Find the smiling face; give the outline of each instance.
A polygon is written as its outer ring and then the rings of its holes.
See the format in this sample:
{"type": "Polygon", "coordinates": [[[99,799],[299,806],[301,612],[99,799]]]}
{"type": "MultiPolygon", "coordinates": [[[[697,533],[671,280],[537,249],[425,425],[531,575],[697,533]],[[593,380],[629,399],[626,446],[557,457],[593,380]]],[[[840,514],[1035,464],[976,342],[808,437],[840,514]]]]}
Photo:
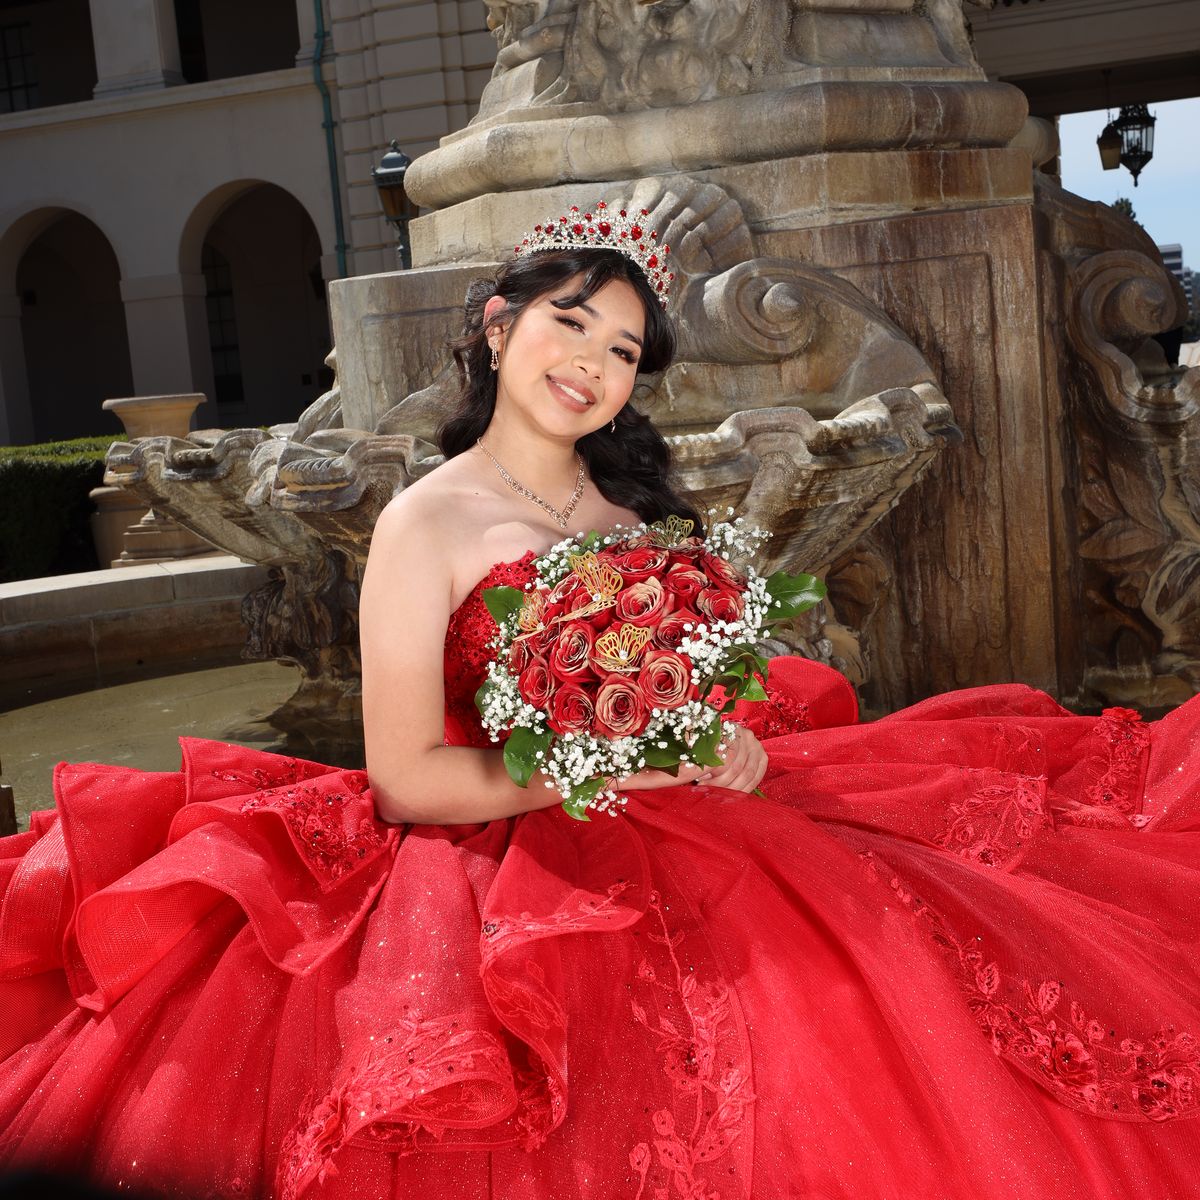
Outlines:
{"type": "MultiPolygon", "coordinates": [[[[512,409],[547,435],[573,441],[608,423],[629,399],[635,383],[645,330],[645,309],[635,289],[623,279],[611,280],[587,300],[570,308],[558,306],[577,292],[582,276],[577,276],[532,302],[507,329],[497,328],[489,339],[498,346],[501,360],[496,405],[498,415],[512,409]]],[[[504,300],[494,296],[485,309],[485,319],[504,309],[504,300]]]]}

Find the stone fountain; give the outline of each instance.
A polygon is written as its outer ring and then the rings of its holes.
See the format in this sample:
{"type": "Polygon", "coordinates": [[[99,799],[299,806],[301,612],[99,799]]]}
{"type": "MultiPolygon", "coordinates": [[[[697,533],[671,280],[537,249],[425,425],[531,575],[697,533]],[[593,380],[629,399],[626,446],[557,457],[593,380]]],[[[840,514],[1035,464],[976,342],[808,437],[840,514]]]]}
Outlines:
{"type": "Polygon", "coordinates": [[[246,599],[250,655],[297,662],[302,686],[275,719],[313,754],[353,757],[358,739],[357,587],[375,517],[391,496],[440,462],[432,435],[455,390],[448,352],[468,281],[504,260],[533,223],[602,198],[643,209],[674,252],[680,358],[634,395],[673,442],[682,482],[706,507],[733,507],[774,532],[769,566],[824,572],[831,601],[781,642],[835,663],[858,683],[869,708],[887,709],[948,687],[1018,678],[1080,702],[1173,694],[1189,685],[1200,656],[1190,564],[1196,561],[1192,434],[1198,373],[1147,380],[1146,336],[1173,323],[1180,301],[1147,239],[1129,222],[1060,191],[1034,169],[1055,154],[1052,131],[1027,120],[1021,92],[987,80],[974,60],[957,0],[792,0],[768,5],[749,0],[486,0],[498,58],[475,120],[411,166],[406,182],[427,213],[411,227],[415,269],[331,283],[337,385],[291,424],[261,430],[205,431],[114,446],[107,477],[220,547],[273,568],[270,583],[246,599]],[[1131,578],[1125,548],[1137,541],[1146,561],[1131,578]],[[1140,540],[1121,521],[1155,531],[1140,540]]]}

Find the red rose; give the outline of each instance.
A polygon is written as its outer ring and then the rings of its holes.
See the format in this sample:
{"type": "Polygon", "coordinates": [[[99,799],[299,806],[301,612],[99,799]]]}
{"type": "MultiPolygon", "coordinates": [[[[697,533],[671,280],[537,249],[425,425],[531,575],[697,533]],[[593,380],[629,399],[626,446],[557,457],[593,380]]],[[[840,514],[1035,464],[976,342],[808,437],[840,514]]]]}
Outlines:
{"type": "Polygon", "coordinates": [[[744,612],[744,600],[741,595],[722,588],[706,588],[696,597],[696,607],[702,616],[712,621],[721,621],[730,622],[738,620],[744,612]]]}
{"type": "Polygon", "coordinates": [[[594,710],[593,701],[583,687],[576,683],[566,683],[554,694],[548,717],[549,726],[558,734],[573,733],[586,733],[592,725],[594,710]]]}
{"type": "Polygon", "coordinates": [[[554,628],[555,621],[565,613],[572,610],[576,605],[559,600],[548,603],[542,615],[543,628],[549,629],[554,628]]]}
{"type": "Polygon", "coordinates": [[[550,592],[548,598],[551,606],[556,608],[558,612],[570,612],[586,603],[590,598],[586,592],[581,578],[572,572],[558,582],[550,592]]]}
{"type": "Polygon", "coordinates": [[[531,644],[532,638],[521,638],[520,640],[514,641],[509,651],[508,660],[508,671],[515,676],[520,676],[534,658],[534,650],[531,644]]]}
{"type": "Polygon", "coordinates": [[[554,688],[554,681],[545,658],[540,656],[533,659],[518,678],[518,691],[525,702],[540,710],[545,710],[554,688]]]}
{"type": "Polygon", "coordinates": [[[658,625],[651,644],[656,647],[672,650],[676,649],[683,638],[690,636],[701,622],[701,618],[694,611],[684,608],[667,614],[658,625]],[[690,630],[684,629],[684,624],[692,626],[690,630]]]}
{"type": "Polygon", "coordinates": [[[641,690],[636,683],[617,673],[610,673],[600,686],[595,702],[593,729],[598,734],[615,738],[636,735],[644,730],[649,720],[649,713],[641,690]]]}
{"type": "Polygon", "coordinates": [[[681,563],[671,568],[663,580],[666,591],[677,599],[677,606],[691,606],[700,592],[710,585],[708,577],[701,571],[689,564],[681,563]]]}
{"type": "Polygon", "coordinates": [[[708,553],[701,557],[700,563],[708,577],[715,583],[726,589],[731,589],[741,592],[746,588],[748,580],[743,574],[738,571],[726,560],[715,554],[708,553]]]}
{"type": "Polygon", "coordinates": [[[668,599],[662,585],[657,578],[651,577],[629,585],[617,594],[614,615],[615,619],[638,626],[651,627],[669,610],[668,599]]]}
{"type": "Polygon", "coordinates": [[[668,559],[667,549],[655,546],[645,546],[632,549],[620,554],[612,556],[609,560],[610,565],[619,571],[626,585],[643,580],[661,573],[665,567],[668,559]]]}
{"type": "Polygon", "coordinates": [[[671,650],[660,650],[648,649],[645,654],[645,658],[637,680],[647,704],[652,708],[673,709],[698,696],[698,686],[691,681],[692,662],[687,656],[671,650]]]}
{"type": "Polygon", "coordinates": [[[589,659],[596,637],[596,630],[585,621],[573,620],[561,626],[550,654],[549,665],[554,677],[559,681],[566,682],[592,676],[589,659]]]}
{"type": "Polygon", "coordinates": [[[614,606],[610,605],[585,618],[580,618],[599,634],[610,626],[614,618],[614,606]]]}

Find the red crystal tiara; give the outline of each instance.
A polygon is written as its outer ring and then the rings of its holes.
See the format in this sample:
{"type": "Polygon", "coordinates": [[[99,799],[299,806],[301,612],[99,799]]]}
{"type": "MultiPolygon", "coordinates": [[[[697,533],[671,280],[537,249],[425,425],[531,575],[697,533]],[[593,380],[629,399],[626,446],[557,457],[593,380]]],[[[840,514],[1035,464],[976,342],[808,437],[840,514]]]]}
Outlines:
{"type": "Polygon", "coordinates": [[[639,216],[631,218],[625,209],[610,211],[606,203],[600,200],[593,211],[580,212],[578,206],[572,206],[569,213],[543,224],[537,224],[515,249],[516,256],[552,249],[599,248],[614,249],[626,255],[642,270],[663,307],[667,306],[673,273],[665,270],[665,261],[670,252],[669,245],[657,245],[657,232],[645,230],[639,218],[649,217],[649,210],[641,209],[639,216]]]}

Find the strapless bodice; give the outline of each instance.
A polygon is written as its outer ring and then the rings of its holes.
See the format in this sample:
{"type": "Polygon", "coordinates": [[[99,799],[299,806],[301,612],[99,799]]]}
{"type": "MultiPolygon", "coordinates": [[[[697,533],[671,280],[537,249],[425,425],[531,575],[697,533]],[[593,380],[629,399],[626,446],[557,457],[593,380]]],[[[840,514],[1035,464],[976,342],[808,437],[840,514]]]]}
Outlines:
{"type": "Polygon", "coordinates": [[[489,587],[506,585],[521,588],[535,577],[534,553],[531,549],[518,559],[495,563],[450,616],[444,648],[445,728],[445,744],[486,746],[490,743],[480,724],[474,697],[484,678],[492,653],[489,644],[496,631],[496,625],[484,602],[483,593],[489,587]]]}

